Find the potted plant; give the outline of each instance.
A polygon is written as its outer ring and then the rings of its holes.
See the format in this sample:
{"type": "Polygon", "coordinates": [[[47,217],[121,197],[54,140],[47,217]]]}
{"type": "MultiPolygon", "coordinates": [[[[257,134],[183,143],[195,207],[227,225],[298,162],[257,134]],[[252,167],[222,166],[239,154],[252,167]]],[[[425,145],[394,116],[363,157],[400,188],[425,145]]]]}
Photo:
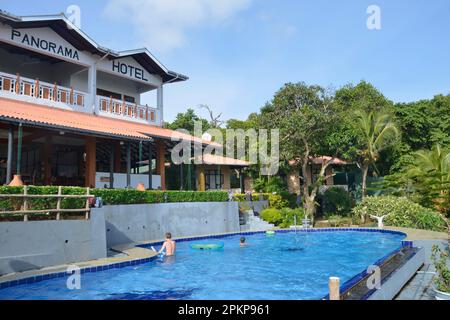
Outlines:
{"type": "Polygon", "coordinates": [[[432,254],[431,258],[436,269],[436,275],[434,280],[435,288],[434,286],[435,296],[436,300],[450,300],[450,270],[448,266],[449,256],[448,252],[442,250],[435,244],[432,249],[432,254]]]}

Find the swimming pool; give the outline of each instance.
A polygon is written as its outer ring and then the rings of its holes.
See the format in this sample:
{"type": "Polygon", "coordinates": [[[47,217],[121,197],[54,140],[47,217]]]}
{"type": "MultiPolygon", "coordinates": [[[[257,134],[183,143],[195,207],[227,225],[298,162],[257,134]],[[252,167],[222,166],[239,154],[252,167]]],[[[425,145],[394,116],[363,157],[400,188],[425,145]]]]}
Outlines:
{"type": "Polygon", "coordinates": [[[401,247],[401,242],[405,235],[400,233],[390,233],[355,231],[344,231],[312,232],[286,232],[278,233],[274,236],[267,236],[263,233],[246,235],[248,247],[239,247],[239,240],[242,235],[235,235],[218,238],[177,242],[177,256],[163,259],[157,259],[145,264],[91,273],[81,274],[81,290],[68,290],[66,284],[66,277],[47,280],[0,289],[0,299],[176,299],[275,300],[320,299],[328,293],[328,277],[333,276],[341,277],[341,284],[350,279],[387,254],[401,247]],[[190,247],[193,243],[217,243],[224,242],[224,250],[208,251],[195,250],[190,247]]]}

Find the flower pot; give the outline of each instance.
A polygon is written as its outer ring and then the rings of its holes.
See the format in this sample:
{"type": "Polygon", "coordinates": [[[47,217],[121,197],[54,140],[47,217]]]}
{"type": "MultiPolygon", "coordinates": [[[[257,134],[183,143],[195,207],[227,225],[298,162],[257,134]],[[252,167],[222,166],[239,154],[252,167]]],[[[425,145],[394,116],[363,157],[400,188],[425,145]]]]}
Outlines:
{"type": "Polygon", "coordinates": [[[22,183],[21,175],[14,175],[13,178],[14,179],[10,182],[9,186],[23,186],[23,181],[22,183]]]}
{"type": "Polygon", "coordinates": [[[450,300],[450,293],[442,292],[438,290],[434,287],[433,290],[435,293],[435,299],[438,300],[450,300]]]}

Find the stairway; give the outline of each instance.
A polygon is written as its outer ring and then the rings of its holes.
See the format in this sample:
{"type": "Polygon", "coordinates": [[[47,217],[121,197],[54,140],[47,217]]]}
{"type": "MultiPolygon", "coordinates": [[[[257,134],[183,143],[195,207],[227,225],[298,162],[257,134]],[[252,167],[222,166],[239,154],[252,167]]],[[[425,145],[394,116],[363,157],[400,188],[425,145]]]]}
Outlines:
{"type": "Polygon", "coordinates": [[[241,226],[241,231],[265,231],[270,230],[274,228],[274,225],[269,223],[254,215],[254,214],[253,210],[249,210],[248,213],[246,224],[242,225],[241,226]]]}

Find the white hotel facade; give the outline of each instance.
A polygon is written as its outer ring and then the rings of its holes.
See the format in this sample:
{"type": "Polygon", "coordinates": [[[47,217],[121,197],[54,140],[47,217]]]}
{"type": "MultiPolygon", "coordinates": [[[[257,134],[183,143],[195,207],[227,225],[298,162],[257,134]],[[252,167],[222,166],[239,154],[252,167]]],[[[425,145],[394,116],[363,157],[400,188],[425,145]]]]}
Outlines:
{"type": "MultiPolygon", "coordinates": [[[[163,128],[164,114],[164,86],[175,82],[186,81],[188,77],[168,69],[162,64],[146,49],[133,50],[117,52],[99,45],[74,25],[63,15],[31,16],[19,17],[0,10],[0,180],[8,185],[16,174],[20,176],[23,183],[37,185],[66,185],[115,188],[133,187],[142,182],[149,189],[166,189],[166,168],[170,163],[169,153],[174,144],[171,140],[174,131],[163,128]],[[146,92],[154,92],[155,101],[150,105],[142,104],[141,97],[146,92]]],[[[230,189],[230,170],[243,168],[249,164],[234,159],[214,157],[214,161],[196,168],[196,190],[230,189]]],[[[194,137],[188,137],[205,145],[209,143],[194,137]]]]}

